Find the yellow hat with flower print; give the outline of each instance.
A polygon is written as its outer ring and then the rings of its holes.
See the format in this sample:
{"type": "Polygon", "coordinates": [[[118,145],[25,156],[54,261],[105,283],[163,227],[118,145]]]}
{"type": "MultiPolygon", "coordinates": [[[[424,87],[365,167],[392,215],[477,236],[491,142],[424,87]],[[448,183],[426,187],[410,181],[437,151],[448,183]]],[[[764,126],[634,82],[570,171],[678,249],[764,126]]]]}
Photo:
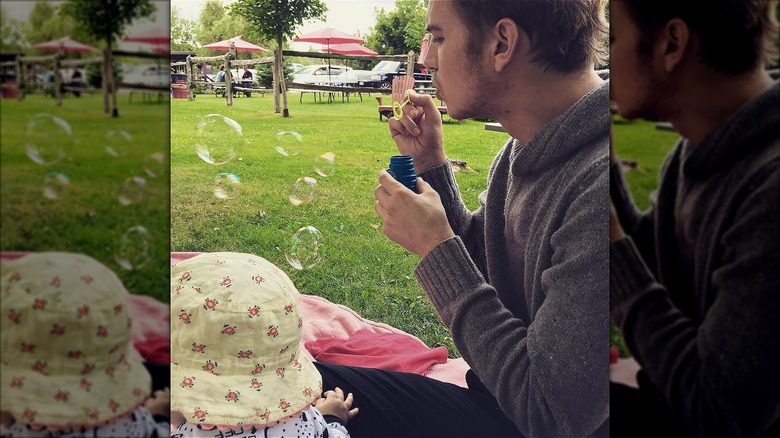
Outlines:
{"type": "Polygon", "coordinates": [[[283,271],[265,259],[251,254],[231,253],[205,253],[180,262],[171,268],[171,310],[172,314],[171,341],[171,410],[180,412],[189,422],[223,426],[250,425],[267,425],[294,415],[310,406],[322,393],[322,380],[320,374],[308,359],[301,354],[302,320],[297,309],[296,288],[283,271]]]}
{"type": "Polygon", "coordinates": [[[11,412],[17,423],[46,426],[50,429],[80,426],[95,427],[128,414],[142,403],[151,393],[151,378],[131,344],[131,323],[126,300],[128,293],[120,280],[110,269],[88,256],[79,254],[51,252],[30,254],[4,264],[1,269],[0,288],[0,304],[2,349],[1,370],[0,409],[11,412]]]}

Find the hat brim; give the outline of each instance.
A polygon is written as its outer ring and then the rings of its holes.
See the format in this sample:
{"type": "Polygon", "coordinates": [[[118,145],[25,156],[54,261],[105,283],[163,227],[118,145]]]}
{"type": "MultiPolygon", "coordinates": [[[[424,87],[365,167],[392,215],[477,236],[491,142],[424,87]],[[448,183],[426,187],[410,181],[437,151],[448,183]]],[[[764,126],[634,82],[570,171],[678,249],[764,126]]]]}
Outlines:
{"type": "Polygon", "coordinates": [[[41,373],[33,368],[34,361],[30,361],[30,368],[19,368],[20,361],[15,361],[13,366],[4,360],[0,366],[3,397],[0,398],[0,409],[11,412],[16,423],[32,425],[44,425],[50,428],[97,427],[127,415],[145,401],[151,393],[151,377],[141,361],[131,347],[128,347],[123,360],[110,368],[95,368],[84,374],[71,374],[58,373],[58,368],[54,367],[48,372],[41,373]]]}
{"type": "Polygon", "coordinates": [[[171,366],[171,410],[180,412],[189,422],[206,424],[231,426],[240,425],[267,425],[286,418],[305,409],[321,396],[322,390],[322,379],[320,373],[308,359],[302,355],[299,347],[295,355],[296,359],[286,364],[268,366],[258,373],[234,374],[221,374],[217,375],[199,368],[187,367],[173,362],[171,366]],[[283,375],[278,372],[278,368],[284,368],[283,375]]]}

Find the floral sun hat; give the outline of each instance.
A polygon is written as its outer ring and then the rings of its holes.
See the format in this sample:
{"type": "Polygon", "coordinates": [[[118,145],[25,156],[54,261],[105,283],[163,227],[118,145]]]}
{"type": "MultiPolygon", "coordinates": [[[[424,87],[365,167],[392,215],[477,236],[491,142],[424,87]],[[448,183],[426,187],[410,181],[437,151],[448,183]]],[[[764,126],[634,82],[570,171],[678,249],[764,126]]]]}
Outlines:
{"type": "Polygon", "coordinates": [[[151,378],[131,344],[131,322],[126,303],[127,292],[120,280],[110,269],[86,255],[50,252],[30,254],[1,266],[0,304],[2,351],[1,367],[0,408],[13,414],[17,423],[54,429],[80,426],[96,427],[128,414],[139,406],[151,393],[151,378]]]}
{"type": "Polygon", "coordinates": [[[296,300],[297,290],[285,273],[268,261],[255,255],[235,253],[206,253],[178,263],[171,268],[171,310],[172,314],[171,343],[171,410],[180,412],[189,422],[222,426],[267,425],[282,420],[308,408],[322,393],[322,380],[318,371],[301,352],[302,320],[298,312],[296,300]]]}

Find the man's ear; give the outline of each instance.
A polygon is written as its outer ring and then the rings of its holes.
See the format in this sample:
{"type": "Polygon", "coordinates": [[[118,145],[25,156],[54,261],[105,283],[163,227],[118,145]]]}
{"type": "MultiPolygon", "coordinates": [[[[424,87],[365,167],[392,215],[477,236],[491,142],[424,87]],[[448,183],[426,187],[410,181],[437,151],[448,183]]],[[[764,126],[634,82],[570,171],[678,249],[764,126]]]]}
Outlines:
{"type": "Polygon", "coordinates": [[[491,54],[494,60],[494,67],[497,72],[501,72],[506,66],[510,64],[514,57],[519,55],[516,51],[520,48],[529,46],[528,38],[524,31],[519,27],[515,21],[508,18],[503,18],[496,23],[493,29],[492,35],[495,39],[492,48],[493,52],[491,54]]]}
{"type": "Polygon", "coordinates": [[[667,73],[671,72],[684,60],[691,48],[691,34],[688,25],[682,19],[675,18],[668,21],[662,30],[660,37],[660,50],[663,57],[663,64],[664,68],[667,73]]]}

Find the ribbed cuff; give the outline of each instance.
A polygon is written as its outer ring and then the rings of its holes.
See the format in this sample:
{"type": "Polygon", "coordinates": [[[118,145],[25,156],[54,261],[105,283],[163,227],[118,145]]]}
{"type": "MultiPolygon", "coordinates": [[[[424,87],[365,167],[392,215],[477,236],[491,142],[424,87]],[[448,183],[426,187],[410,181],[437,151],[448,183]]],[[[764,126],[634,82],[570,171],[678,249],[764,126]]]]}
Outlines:
{"type": "Polygon", "coordinates": [[[462,297],[461,291],[475,290],[479,285],[486,283],[481,273],[471,259],[460,237],[454,236],[444,241],[437,246],[423,258],[414,271],[415,276],[442,320],[450,328],[453,315],[451,310],[457,306],[458,299],[462,297]]]}
{"type": "Polygon", "coordinates": [[[656,281],[653,275],[641,257],[631,238],[626,237],[611,243],[610,248],[610,312],[615,322],[621,327],[631,305],[652,289],[656,281]]]}

